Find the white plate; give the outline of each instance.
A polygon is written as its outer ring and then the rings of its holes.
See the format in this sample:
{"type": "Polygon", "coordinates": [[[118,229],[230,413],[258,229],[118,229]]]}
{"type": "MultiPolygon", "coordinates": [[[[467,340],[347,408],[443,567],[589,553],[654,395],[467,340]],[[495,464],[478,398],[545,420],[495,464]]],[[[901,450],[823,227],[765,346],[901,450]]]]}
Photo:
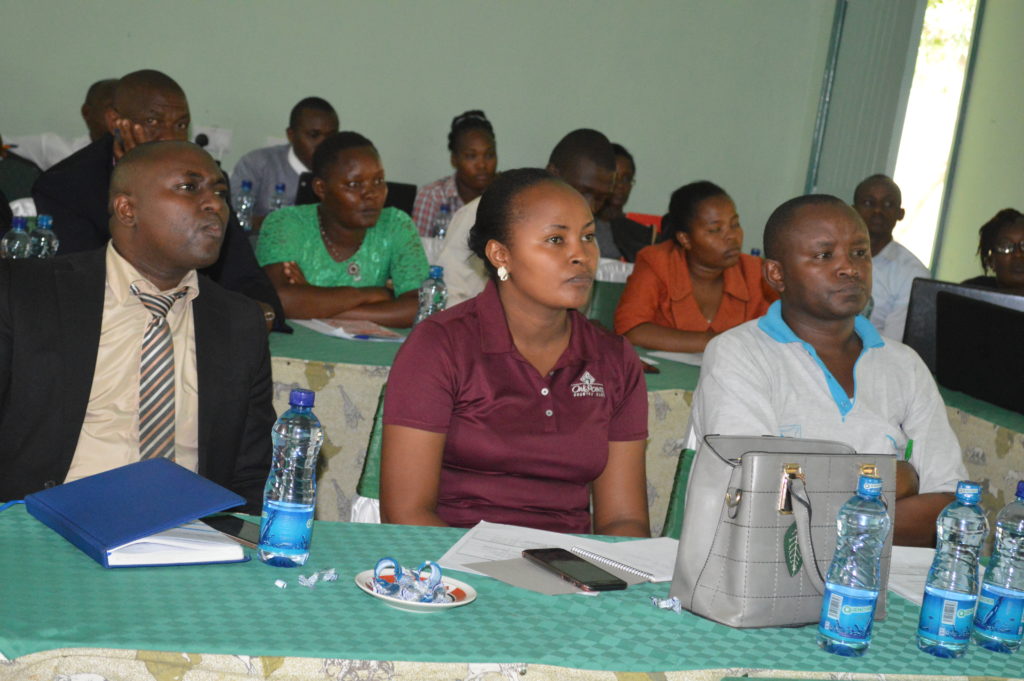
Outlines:
{"type": "MultiPolygon", "coordinates": [[[[356,585],[365,592],[383,601],[389,606],[397,609],[420,613],[437,612],[465,605],[475,600],[477,596],[476,590],[464,582],[442,575],[442,581],[449,595],[453,595],[454,601],[445,603],[428,603],[407,601],[394,597],[377,593],[372,589],[374,570],[370,569],[359,573],[355,578],[356,585]]],[[[392,575],[384,574],[385,578],[392,575]]]]}

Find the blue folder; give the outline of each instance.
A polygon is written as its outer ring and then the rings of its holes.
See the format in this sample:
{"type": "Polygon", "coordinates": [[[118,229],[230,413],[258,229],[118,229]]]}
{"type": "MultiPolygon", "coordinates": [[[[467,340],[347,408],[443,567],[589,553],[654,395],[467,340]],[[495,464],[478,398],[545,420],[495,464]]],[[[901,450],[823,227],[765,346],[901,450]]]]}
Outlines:
{"type": "Polygon", "coordinates": [[[243,497],[166,459],[158,458],[134,463],[28,495],[24,498],[27,511],[105,567],[109,567],[108,554],[111,549],[226,509],[244,504],[243,497]]]}

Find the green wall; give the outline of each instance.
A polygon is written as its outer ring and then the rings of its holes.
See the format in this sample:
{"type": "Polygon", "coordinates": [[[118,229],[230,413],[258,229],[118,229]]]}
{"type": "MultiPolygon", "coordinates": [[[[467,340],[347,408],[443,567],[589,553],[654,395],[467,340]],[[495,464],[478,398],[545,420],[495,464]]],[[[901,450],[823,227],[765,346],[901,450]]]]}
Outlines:
{"type": "Polygon", "coordinates": [[[1024,210],[1024,89],[1024,43],[1021,39],[1021,28],[1024,24],[1024,3],[1017,0],[987,0],[978,37],[976,59],[963,124],[963,133],[951,182],[951,194],[938,262],[937,278],[958,282],[981,273],[981,266],[975,254],[978,243],[978,229],[1000,209],[1010,207],[1024,210]]]}
{"type": "Polygon", "coordinates": [[[421,184],[449,173],[445,136],[452,116],[468,108],[483,108],[496,126],[500,168],[543,164],[556,141],[574,127],[595,127],[626,146],[637,156],[638,181],[629,210],[663,213],[672,189],[693,179],[714,179],[734,195],[747,230],[747,248],[758,245],[764,221],[776,204],[802,191],[834,4],[823,0],[574,0],[467,1],[403,0],[354,2],[330,0],[272,1],[105,0],[101,2],[0,0],[3,34],[0,44],[0,80],[4,93],[0,131],[8,136],[53,131],[72,138],[85,132],[77,111],[89,83],[143,67],[162,69],[184,86],[196,124],[233,129],[232,147],[222,160],[229,170],[241,154],[264,143],[267,136],[282,136],[290,106],[309,93],[324,96],[339,110],[343,127],[363,132],[379,146],[390,179],[421,184]]]}

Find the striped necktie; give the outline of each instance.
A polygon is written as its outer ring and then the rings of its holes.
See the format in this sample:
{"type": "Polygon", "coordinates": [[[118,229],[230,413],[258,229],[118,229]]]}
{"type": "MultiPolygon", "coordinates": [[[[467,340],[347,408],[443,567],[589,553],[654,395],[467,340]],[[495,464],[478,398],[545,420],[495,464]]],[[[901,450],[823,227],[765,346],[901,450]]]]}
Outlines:
{"type": "Polygon", "coordinates": [[[133,283],[130,288],[133,295],[137,296],[152,316],[145,330],[142,345],[140,365],[139,418],[139,450],[141,459],[163,457],[174,461],[175,425],[174,366],[173,343],[166,316],[176,300],[188,294],[188,287],[168,295],[154,295],[141,292],[133,283]]]}

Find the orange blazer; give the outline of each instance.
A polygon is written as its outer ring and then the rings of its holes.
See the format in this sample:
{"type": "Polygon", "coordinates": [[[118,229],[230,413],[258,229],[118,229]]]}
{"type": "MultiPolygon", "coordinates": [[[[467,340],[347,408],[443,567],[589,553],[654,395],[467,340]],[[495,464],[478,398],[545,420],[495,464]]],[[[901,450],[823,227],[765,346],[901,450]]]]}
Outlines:
{"type": "Polygon", "coordinates": [[[614,328],[616,333],[624,334],[642,323],[649,322],[678,330],[704,332],[710,329],[719,333],[752,319],[762,316],[778,295],[763,279],[761,270],[762,258],[741,253],[739,263],[723,271],[724,285],[722,300],[710,324],[701,313],[693,293],[693,288],[684,250],[673,241],[666,241],[643,249],[638,253],[633,271],[628,279],[615,313],[614,328]]]}

